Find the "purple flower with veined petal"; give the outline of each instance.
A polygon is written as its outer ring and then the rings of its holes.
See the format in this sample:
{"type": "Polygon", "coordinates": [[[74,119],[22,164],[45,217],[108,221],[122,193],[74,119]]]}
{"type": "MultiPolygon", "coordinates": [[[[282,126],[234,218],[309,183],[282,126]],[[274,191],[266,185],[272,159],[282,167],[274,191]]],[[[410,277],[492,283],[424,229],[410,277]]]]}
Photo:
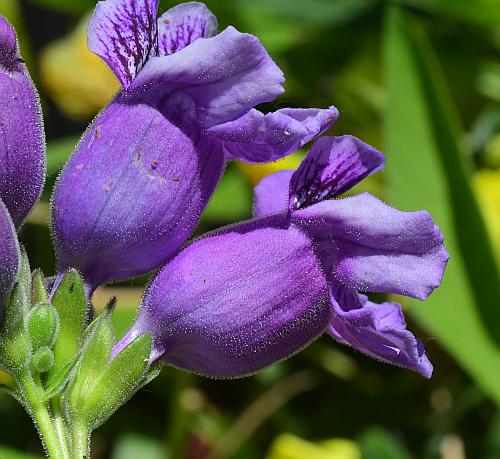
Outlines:
{"type": "Polygon", "coordinates": [[[20,55],[15,32],[11,25],[0,15],[0,104],[1,108],[0,113],[0,198],[7,208],[15,226],[19,228],[39,197],[43,186],[45,175],[45,145],[41,110],[38,96],[23,60],[20,55]]]}
{"type": "Polygon", "coordinates": [[[377,359],[414,370],[426,377],[431,377],[432,368],[421,343],[406,327],[400,306],[395,303],[373,304],[360,292],[391,292],[424,299],[440,284],[448,258],[441,233],[427,212],[404,212],[393,209],[367,193],[342,199],[334,199],[367,176],[383,168],[385,160],[381,153],[353,136],[319,138],[297,171],[281,171],[266,177],[255,189],[255,220],[222,229],[194,242],[163,267],[148,287],[135,323],[113,352],[118,352],[138,335],[148,331],[154,338],[154,348],[151,360],[161,359],[177,367],[217,377],[234,377],[249,374],[296,352],[325,331],[338,341],[377,359]]]}
{"type": "Polygon", "coordinates": [[[107,281],[122,279],[144,273],[162,264],[173,255],[192,233],[222,173],[226,159],[236,158],[249,162],[266,162],[278,159],[296,150],[332,125],[338,115],[337,109],[282,109],[265,115],[254,108],[258,104],[271,101],[283,92],[283,75],[256,37],[229,27],[216,36],[217,20],[204,4],[194,2],[178,5],[156,19],[158,0],[106,0],[98,3],[89,24],[88,35],[89,48],[105,60],[122,83],[123,89],[90,126],[60,177],[52,201],[52,226],[57,252],[60,272],[71,266],[80,269],[90,290],[107,281]]]}

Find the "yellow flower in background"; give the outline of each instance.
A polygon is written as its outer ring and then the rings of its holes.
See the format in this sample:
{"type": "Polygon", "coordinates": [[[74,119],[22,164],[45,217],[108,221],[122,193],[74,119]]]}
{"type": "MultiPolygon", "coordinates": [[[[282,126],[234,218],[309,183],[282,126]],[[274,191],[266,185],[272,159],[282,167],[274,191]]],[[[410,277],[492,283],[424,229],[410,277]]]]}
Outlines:
{"type": "Polygon", "coordinates": [[[320,443],[313,443],[290,434],[281,434],[276,438],[271,447],[266,459],[357,459],[361,459],[361,452],[356,443],[346,439],[333,439],[320,443]]]}
{"type": "Polygon", "coordinates": [[[64,38],[54,42],[48,46],[42,51],[40,59],[40,71],[41,79],[49,95],[63,112],[72,118],[81,119],[93,117],[99,109],[106,105],[111,98],[119,90],[119,84],[114,75],[104,62],[87,48],[87,25],[89,17],[85,16],[71,34],[64,38]]]}
{"type": "Polygon", "coordinates": [[[238,166],[246,175],[254,186],[263,178],[268,175],[279,170],[297,169],[304,157],[304,152],[298,151],[286,157],[274,162],[263,164],[252,164],[240,162],[237,162],[238,166]]]}
{"type": "Polygon", "coordinates": [[[495,247],[496,252],[500,255],[500,170],[482,170],[475,173],[473,178],[473,182],[483,215],[492,241],[495,247]]]}

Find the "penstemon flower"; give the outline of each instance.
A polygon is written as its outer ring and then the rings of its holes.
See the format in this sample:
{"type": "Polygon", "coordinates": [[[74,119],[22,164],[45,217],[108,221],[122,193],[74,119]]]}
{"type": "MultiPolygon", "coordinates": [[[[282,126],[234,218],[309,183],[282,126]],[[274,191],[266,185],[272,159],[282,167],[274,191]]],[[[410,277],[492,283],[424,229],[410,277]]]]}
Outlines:
{"type": "Polygon", "coordinates": [[[203,4],[194,2],[178,5],[157,18],[158,0],[106,0],[98,3],[88,28],[89,48],[105,60],[121,82],[123,89],[90,126],[60,177],[52,202],[52,226],[59,262],[59,272],[75,266],[81,271],[91,292],[99,284],[144,273],[162,264],[173,255],[192,233],[222,173],[226,159],[236,158],[250,162],[266,162],[278,159],[296,150],[332,125],[338,115],[337,109],[284,109],[265,115],[252,107],[264,102],[271,101],[283,92],[283,75],[256,37],[229,27],[217,35],[217,19],[203,4]]]}
{"type": "Polygon", "coordinates": [[[378,305],[370,302],[365,292],[389,292],[424,299],[440,284],[448,258],[442,235],[427,212],[399,212],[368,194],[336,199],[367,176],[382,169],[386,160],[380,152],[351,136],[319,138],[296,171],[281,171],[264,178],[255,189],[254,219],[215,231],[179,250],[191,234],[229,159],[257,162],[271,161],[292,153],[330,127],[339,115],[337,109],[284,109],[265,115],[253,107],[282,93],[283,75],[256,37],[228,28],[216,35],[217,20],[202,3],[185,3],[169,10],[157,20],[158,0],[108,0],[98,3],[88,29],[90,49],[106,60],[124,87],[89,127],[58,181],[52,201],[52,226],[58,258],[58,276],[50,281],[38,270],[31,272],[27,255],[17,240],[17,231],[39,196],[45,176],[45,152],[41,114],[37,95],[18,50],[15,32],[4,18],[0,17],[0,213],[0,367],[13,376],[5,388],[24,406],[37,425],[47,454],[54,459],[89,457],[90,434],[134,394],[158,374],[161,362],[214,377],[236,377],[250,374],[293,354],[325,332],[338,341],[382,361],[406,367],[429,378],[433,370],[420,341],[407,329],[400,305],[390,302],[378,305]],[[163,265],[146,290],[137,319],[121,341],[115,343],[112,315],[115,299],[95,318],[89,296],[100,283],[137,275],[163,265]]]}
{"type": "Polygon", "coordinates": [[[338,200],[332,200],[367,176],[384,167],[384,155],[352,136],[320,138],[297,171],[281,171],[265,178],[255,189],[255,220],[223,229],[192,243],[161,270],[148,287],[137,319],[127,335],[115,348],[116,353],[138,336],[146,332],[154,337],[151,361],[159,359],[188,370],[219,377],[234,377],[249,374],[296,352],[325,331],[330,333],[335,339],[377,359],[412,369],[427,377],[431,376],[432,368],[421,343],[406,328],[400,305],[393,303],[374,304],[359,292],[391,292],[424,299],[439,285],[448,259],[441,233],[427,212],[402,212],[389,207],[367,193],[338,200]]]}

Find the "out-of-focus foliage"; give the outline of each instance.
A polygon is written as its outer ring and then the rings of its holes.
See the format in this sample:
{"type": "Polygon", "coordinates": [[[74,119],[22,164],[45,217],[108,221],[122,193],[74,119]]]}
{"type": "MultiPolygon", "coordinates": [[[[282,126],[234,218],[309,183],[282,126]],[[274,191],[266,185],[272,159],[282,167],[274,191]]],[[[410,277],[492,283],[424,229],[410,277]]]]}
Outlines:
{"type": "MultiPolygon", "coordinates": [[[[325,107],[334,103],[342,116],[328,134],[352,133],[388,154],[387,170],[363,182],[354,192],[368,191],[405,210],[429,209],[443,230],[451,258],[443,284],[425,303],[407,302],[410,325],[423,340],[436,369],[429,383],[406,371],[372,361],[324,337],[297,356],[246,380],[212,381],[169,368],[94,434],[93,458],[194,459],[307,459],[337,457],[372,459],[500,458],[500,388],[500,297],[498,273],[500,257],[500,0],[205,0],[218,17],[221,29],[229,25],[258,36],[286,74],[286,94],[276,102],[259,107],[265,112],[285,107],[325,107]]],[[[85,48],[85,23],[96,0],[0,0],[0,10],[17,28],[25,58],[41,95],[46,122],[49,173],[43,199],[21,230],[34,265],[52,274],[54,259],[48,228],[49,199],[56,177],[88,123],[119,87],[110,71],[85,48]]],[[[256,166],[231,162],[203,217],[196,235],[251,216],[253,184],[275,170],[296,167],[307,148],[282,161],[256,166]]],[[[5,419],[0,434],[0,458],[42,457],[36,434],[22,410],[0,392],[0,419],[5,419]]],[[[132,321],[147,277],[97,291],[92,299],[98,308],[116,294],[119,300],[114,322],[120,335],[132,321]]],[[[174,0],[161,0],[161,11],[178,3],[174,0]]]]}
{"type": "Polygon", "coordinates": [[[119,84],[114,75],[103,61],[87,49],[87,28],[88,16],[84,16],[73,32],[64,38],[52,43],[44,49],[40,56],[40,66],[41,78],[48,92],[57,105],[70,117],[86,119],[93,116],[99,109],[105,105],[118,90],[119,84]]]}

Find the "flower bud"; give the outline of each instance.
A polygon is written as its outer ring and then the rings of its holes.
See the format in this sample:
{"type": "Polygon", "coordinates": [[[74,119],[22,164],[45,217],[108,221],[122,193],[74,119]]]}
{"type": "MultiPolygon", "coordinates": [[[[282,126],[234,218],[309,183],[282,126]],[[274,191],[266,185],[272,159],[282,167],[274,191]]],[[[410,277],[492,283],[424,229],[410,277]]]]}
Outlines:
{"type": "Polygon", "coordinates": [[[35,351],[45,346],[52,347],[55,341],[57,335],[59,323],[59,318],[57,312],[53,306],[43,303],[34,307],[30,312],[27,319],[27,325],[33,350],[35,351]]]}

